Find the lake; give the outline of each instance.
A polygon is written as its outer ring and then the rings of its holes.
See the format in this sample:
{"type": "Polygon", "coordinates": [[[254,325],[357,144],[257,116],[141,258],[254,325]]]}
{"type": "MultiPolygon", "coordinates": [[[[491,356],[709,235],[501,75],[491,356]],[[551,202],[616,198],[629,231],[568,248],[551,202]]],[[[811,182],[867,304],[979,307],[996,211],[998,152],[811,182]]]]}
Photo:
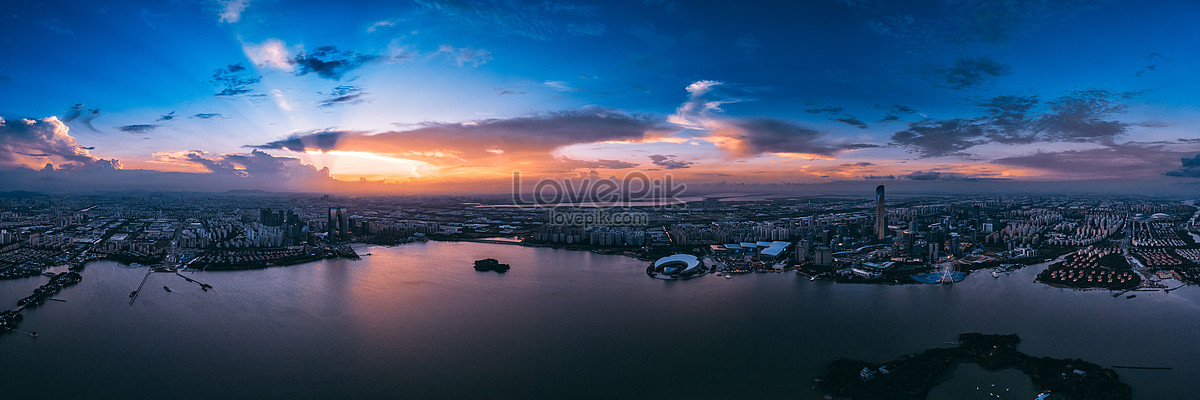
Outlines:
{"type": "MultiPolygon", "coordinates": [[[[1135,398],[1173,399],[1194,397],[1194,378],[1200,371],[1200,290],[1192,286],[1170,293],[1140,291],[1135,299],[1113,298],[1108,291],[1070,291],[1032,283],[1044,263],[994,278],[982,271],[955,285],[862,285],[812,281],[792,273],[738,275],[731,279],[709,276],[683,281],[654,280],[644,274],[647,263],[632,258],[557,249],[468,242],[424,242],[393,247],[361,246],[362,261],[334,260],[257,270],[184,273],[214,286],[209,293],[171,273],[152,274],[141,297],[130,307],[128,293],[136,288],[146,270],[108,262],[89,263],[81,283],[56,295],[68,302],[51,302],[26,312],[20,329],[39,332],[37,339],[17,334],[0,335],[0,382],[5,383],[5,398],[61,397],[96,398],[607,398],[823,398],[811,383],[836,356],[880,362],[946,344],[962,332],[1015,333],[1021,336],[1020,350],[1030,355],[1082,359],[1102,365],[1172,366],[1170,371],[1118,370],[1122,380],[1133,387],[1135,398]],[[490,257],[513,266],[507,274],[473,271],[473,260],[490,257]]],[[[1028,378],[1013,370],[993,372],[966,363],[957,367],[929,398],[1030,399],[1035,393],[1028,378]]],[[[47,277],[0,281],[0,303],[8,309],[47,277]]]]}

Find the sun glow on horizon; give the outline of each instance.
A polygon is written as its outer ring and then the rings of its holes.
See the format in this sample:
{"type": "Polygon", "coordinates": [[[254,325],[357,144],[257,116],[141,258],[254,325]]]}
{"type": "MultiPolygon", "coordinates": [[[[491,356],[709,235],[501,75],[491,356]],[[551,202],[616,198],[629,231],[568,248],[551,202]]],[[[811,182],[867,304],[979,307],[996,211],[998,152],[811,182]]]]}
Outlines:
{"type": "Polygon", "coordinates": [[[401,180],[424,177],[436,173],[439,168],[429,163],[421,161],[387,156],[370,152],[333,150],[325,152],[310,150],[300,157],[305,162],[318,167],[327,167],[333,177],[344,180],[364,178],[368,179],[401,180]]]}

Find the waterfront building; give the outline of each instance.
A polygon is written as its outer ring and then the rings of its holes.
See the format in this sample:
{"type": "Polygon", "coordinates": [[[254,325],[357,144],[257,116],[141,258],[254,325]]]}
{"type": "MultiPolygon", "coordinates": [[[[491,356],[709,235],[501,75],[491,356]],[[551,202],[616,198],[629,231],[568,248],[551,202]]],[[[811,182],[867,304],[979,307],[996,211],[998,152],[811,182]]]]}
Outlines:
{"type": "Polygon", "coordinates": [[[687,254],[676,254],[663,257],[654,262],[653,269],[656,272],[671,276],[690,275],[700,271],[703,266],[703,262],[693,255],[687,254]]]}
{"type": "Polygon", "coordinates": [[[791,242],[781,241],[773,241],[775,242],[770,242],[759,251],[759,258],[763,260],[778,260],[784,253],[789,246],[791,242]]]}
{"type": "Polygon", "coordinates": [[[819,267],[829,267],[833,265],[832,249],[827,246],[821,246],[817,247],[814,252],[814,264],[819,267]]]}

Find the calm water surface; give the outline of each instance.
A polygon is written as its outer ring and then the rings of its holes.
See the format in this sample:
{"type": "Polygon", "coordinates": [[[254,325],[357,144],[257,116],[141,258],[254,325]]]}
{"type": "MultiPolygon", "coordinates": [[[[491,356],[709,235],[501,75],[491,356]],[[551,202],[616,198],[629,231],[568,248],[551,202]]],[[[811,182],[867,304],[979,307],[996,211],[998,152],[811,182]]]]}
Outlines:
{"type": "MultiPolygon", "coordinates": [[[[837,356],[881,362],[943,344],[962,332],[1017,333],[1023,338],[1019,349],[1031,355],[1083,359],[1103,365],[1172,366],[1172,371],[1117,370],[1139,399],[1192,399],[1200,360],[1200,290],[1189,287],[1171,293],[1139,292],[1137,299],[1112,298],[1109,292],[1064,290],[1031,283],[1043,264],[994,278],[981,272],[956,285],[889,286],[831,284],[791,274],[749,274],[727,279],[710,276],[681,282],[648,279],[641,260],[585,252],[479,243],[430,242],[393,247],[362,247],[358,251],[374,253],[360,261],[334,260],[254,271],[198,272],[190,275],[216,287],[208,293],[172,274],[154,274],[132,308],[128,296],[146,272],[109,262],[90,263],[80,284],[58,294],[66,303],[52,302],[26,312],[21,329],[40,332],[36,339],[20,335],[0,335],[0,381],[6,388],[3,398],[63,397],[84,398],[328,398],[333,397],[394,398],[822,398],[811,386],[828,362],[837,356]],[[474,259],[492,257],[514,266],[508,274],[480,273],[470,268],[474,259]]],[[[1028,399],[1034,391],[1028,378],[1013,370],[993,372],[960,364],[930,396],[939,399],[987,398],[1028,399]]],[[[48,278],[0,281],[0,305],[9,308],[48,278]]]]}

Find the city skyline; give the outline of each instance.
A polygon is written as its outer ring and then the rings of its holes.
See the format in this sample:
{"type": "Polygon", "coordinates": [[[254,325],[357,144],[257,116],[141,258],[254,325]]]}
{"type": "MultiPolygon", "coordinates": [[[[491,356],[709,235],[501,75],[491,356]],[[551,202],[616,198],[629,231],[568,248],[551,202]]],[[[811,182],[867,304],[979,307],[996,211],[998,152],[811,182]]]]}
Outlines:
{"type": "Polygon", "coordinates": [[[671,176],[697,190],[795,189],[863,191],[880,184],[903,191],[996,192],[1061,190],[1180,194],[1200,188],[1200,115],[1196,108],[1196,4],[1187,2],[921,3],[861,1],[739,5],[653,1],[615,3],[414,1],[394,4],[358,3],[354,6],[251,0],[159,3],[142,2],[38,4],[8,2],[0,71],[0,177],[7,189],[53,192],[116,190],[216,191],[254,189],[289,192],[404,193],[505,192],[516,170],[528,178],[620,177],[632,171],[671,176]]]}

